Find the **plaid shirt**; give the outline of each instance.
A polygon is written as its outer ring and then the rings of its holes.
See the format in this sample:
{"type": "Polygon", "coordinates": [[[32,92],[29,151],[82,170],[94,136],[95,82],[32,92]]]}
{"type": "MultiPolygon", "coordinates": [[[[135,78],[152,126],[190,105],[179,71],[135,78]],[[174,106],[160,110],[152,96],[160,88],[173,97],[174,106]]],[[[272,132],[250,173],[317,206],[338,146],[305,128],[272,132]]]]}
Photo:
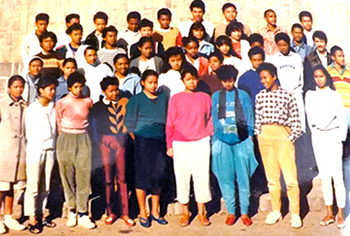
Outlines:
{"type": "Polygon", "coordinates": [[[266,26],[264,27],[257,32],[262,35],[264,40],[264,50],[267,55],[273,55],[279,51],[277,46],[275,42],[275,35],[281,32],[288,33],[286,29],[278,25],[275,31],[272,31],[266,26]]]}
{"type": "Polygon", "coordinates": [[[255,127],[255,134],[257,135],[261,134],[261,126],[265,124],[277,124],[282,126],[286,126],[292,129],[289,138],[293,143],[301,134],[301,122],[299,118],[298,108],[295,97],[290,92],[280,87],[274,91],[262,90],[256,97],[256,104],[255,127]]]}

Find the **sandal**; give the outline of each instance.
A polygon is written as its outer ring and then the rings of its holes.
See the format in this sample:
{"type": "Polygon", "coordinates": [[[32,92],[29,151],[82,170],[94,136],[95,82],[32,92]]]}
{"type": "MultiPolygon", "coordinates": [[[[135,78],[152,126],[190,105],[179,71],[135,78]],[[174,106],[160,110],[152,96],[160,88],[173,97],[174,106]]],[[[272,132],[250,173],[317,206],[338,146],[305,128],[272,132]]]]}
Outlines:
{"type": "Polygon", "coordinates": [[[334,215],[333,217],[331,216],[326,216],[320,223],[321,226],[326,226],[335,222],[334,215]]]}
{"type": "Polygon", "coordinates": [[[128,217],[128,216],[125,215],[121,217],[121,220],[127,225],[131,227],[135,225],[135,221],[128,217]]]}
{"type": "Polygon", "coordinates": [[[50,220],[43,220],[42,225],[43,223],[43,226],[50,228],[54,228],[58,225],[56,223],[50,220]]]}
{"type": "Polygon", "coordinates": [[[183,214],[180,219],[180,223],[179,221],[181,227],[184,227],[189,225],[190,221],[190,215],[183,214]]]}
{"type": "Polygon", "coordinates": [[[29,230],[28,228],[29,232],[30,232],[34,234],[40,234],[42,232],[43,228],[43,226],[41,224],[37,223],[35,225],[29,224],[29,230]]]}
{"type": "Polygon", "coordinates": [[[116,221],[117,217],[116,215],[112,214],[110,214],[105,220],[105,224],[107,225],[111,225],[112,224],[116,221]]]}
{"type": "Polygon", "coordinates": [[[204,226],[209,226],[211,223],[208,218],[204,215],[198,215],[198,219],[201,225],[204,226]]]}

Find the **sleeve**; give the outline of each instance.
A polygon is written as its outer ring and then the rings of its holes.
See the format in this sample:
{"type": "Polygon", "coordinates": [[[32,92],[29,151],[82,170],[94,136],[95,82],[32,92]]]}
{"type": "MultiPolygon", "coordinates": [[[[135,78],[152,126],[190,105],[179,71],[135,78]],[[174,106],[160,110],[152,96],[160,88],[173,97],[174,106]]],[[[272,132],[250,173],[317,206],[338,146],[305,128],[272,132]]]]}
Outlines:
{"type": "Polygon", "coordinates": [[[30,106],[26,109],[25,122],[25,128],[26,138],[27,140],[30,139],[31,134],[32,136],[32,131],[34,126],[32,122],[32,114],[31,109],[32,111],[32,106],[30,106]]]}
{"type": "Polygon", "coordinates": [[[62,107],[62,103],[61,101],[63,100],[60,100],[56,105],[56,110],[55,108],[56,114],[56,118],[57,130],[59,134],[61,131],[62,114],[63,112],[62,107]]]}
{"type": "Polygon", "coordinates": [[[293,143],[302,133],[301,126],[301,122],[299,117],[299,113],[297,103],[295,97],[292,95],[290,95],[290,99],[288,105],[288,110],[290,115],[291,127],[291,133],[289,137],[289,138],[293,143]]]}
{"type": "Polygon", "coordinates": [[[124,122],[125,127],[126,126],[129,133],[133,133],[135,130],[137,124],[138,118],[138,111],[137,100],[133,96],[129,101],[126,106],[126,114],[124,122]]]}
{"type": "Polygon", "coordinates": [[[258,94],[256,97],[255,108],[255,126],[254,131],[255,135],[260,135],[261,133],[261,126],[262,114],[262,110],[261,95],[258,94]]]}
{"type": "Polygon", "coordinates": [[[303,91],[304,83],[304,78],[303,71],[304,73],[302,61],[301,57],[297,54],[298,55],[297,59],[298,58],[296,63],[295,66],[296,66],[299,73],[299,79],[297,87],[295,92],[300,93],[304,92],[303,91]]]}
{"type": "Polygon", "coordinates": [[[166,135],[167,149],[171,149],[172,148],[174,129],[174,122],[173,122],[176,117],[176,110],[174,98],[173,96],[168,103],[168,108],[166,126],[166,135]]]}
{"type": "Polygon", "coordinates": [[[180,47],[182,47],[182,36],[180,31],[179,31],[177,36],[176,39],[176,45],[180,47]]]}
{"type": "Polygon", "coordinates": [[[28,36],[25,36],[22,42],[21,52],[23,63],[26,66],[28,66],[29,49],[28,40],[28,36]]]}
{"type": "Polygon", "coordinates": [[[206,94],[208,98],[207,101],[207,115],[206,113],[207,119],[207,132],[209,136],[212,136],[213,134],[213,123],[212,116],[211,112],[212,104],[210,96],[206,94]]]}
{"type": "Polygon", "coordinates": [[[337,107],[337,114],[339,122],[339,137],[341,141],[345,141],[347,137],[348,129],[347,119],[347,115],[341,99],[338,93],[337,95],[336,93],[337,97],[336,101],[337,100],[334,105],[338,106],[337,107]]]}
{"type": "Polygon", "coordinates": [[[307,91],[305,97],[305,111],[309,127],[310,127],[311,133],[315,127],[315,120],[316,122],[314,115],[312,111],[312,97],[310,91],[307,91]]]}
{"type": "Polygon", "coordinates": [[[89,129],[88,127],[90,137],[92,142],[96,144],[98,143],[98,139],[99,137],[97,127],[99,123],[98,120],[96,112],[98,104],[99,103],[95,103],[91,110],[90,109],[89,116],[89,129]]]}
{"type": "Polygon", "coordinates": [[[249,96],[246,92],[241,91],[242,95],[241,103],[242,103],[243,108],[245,116],[247,122],[247,126],[250,138],[251,137],[253,137],[254,133],[254,115],[252,106],[250,97],[249,96]]]}
{"type": "Polygon", "coordinates": [[[219,123],[218,116],[218,92],[215,92],[212,97],[212,107],[211,111],[212,117],[213,128],[214,132],[218,129],[218,121],[219,123]]]}

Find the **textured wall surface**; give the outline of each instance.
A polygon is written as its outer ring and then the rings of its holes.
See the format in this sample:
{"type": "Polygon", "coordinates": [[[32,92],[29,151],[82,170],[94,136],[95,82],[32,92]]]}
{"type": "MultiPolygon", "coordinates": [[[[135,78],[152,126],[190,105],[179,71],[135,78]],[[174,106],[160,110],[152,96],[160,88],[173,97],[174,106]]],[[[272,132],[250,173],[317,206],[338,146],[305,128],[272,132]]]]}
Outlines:
{"type": "MultiPolygon", "coordinates": [[[[189,6],[192,0],[118,0],[113,1],[105,0],[0,0],[0,62],[21,62],[20,49],[23,37],[27,34],[34,30],[34,19],[36,14],[40,12],[46,12],[51,16],[49,30],[53,31],[57,34],[65,30],[64,15],[74,12],[81,14],[81,22],[84,27],[85,36],[94,29],[92,17],[96,11],[104,11],[109,15],[110,19],[109,24],[115,25],[118,29],[122,29],[126,27],[126,16],[129,11],[137,10],[145,17],[154,21],[157,27],[156,16],[157,10],[163,7],[169,7],[173,14],[173,25],[177,26],[179,22],[187,20],[190,17],[189,6]]],[[[332,45],[336,44],[344,48],[348,59],[350,59],[350,1],[346,0],[278,0],[234,0],[233,3],[237,6],[239,13],[238,18],[252,28],[253,32],[265,25],[263,17],[263,13],[266,9],[271,8],[277,12],[278,20],[278,24],[290,28],[292,24],[298,22],[298,15],[301,10],[308,10],[314,15],[314,28],[324,30],[329,38],[329,49],[332,45]]],[[[224,20],[221,11],[221,7],[227,0],[204,0],[207,7],[207,11],[205,18],[215,24],[224,20]]]]}

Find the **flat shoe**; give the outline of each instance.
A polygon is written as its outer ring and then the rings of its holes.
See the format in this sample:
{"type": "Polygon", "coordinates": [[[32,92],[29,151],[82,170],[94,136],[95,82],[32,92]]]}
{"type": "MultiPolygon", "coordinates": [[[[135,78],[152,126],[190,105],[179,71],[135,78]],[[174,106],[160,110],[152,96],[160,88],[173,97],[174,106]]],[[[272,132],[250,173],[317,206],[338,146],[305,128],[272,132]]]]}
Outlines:
{"type": "Polygon", "coordinates": [[[154,214],[150,214],[150,216],[151,220],[155,221],[159,224],[164,225],[168,224],[168,223],[164,218],[160,217],[157,218],[152,215],[154,214]]]}
{"type": "Polygon", "coordinates": [[[190,221],[190,216],[188,215],[183,214],[180,219],[180,223],[179,221],[181,227],[184,227],[189,225],[190,221]]]}
{"type": "Polygon", "coordinates": [[[121,220],[127,225],[131,227],[135,225],[135,221],[129,218],[127,220],[124,215],[122,218],[121,216],[121,220]]]}
{"type": "Polygon", "coordinates": [[[198,215],[198,220],[199,220],[201,225],[204,226],[209,226],[211,223],[207,218],[205,215],[198,215]]]}
{"type": "Polygon", "coordinates": [[[324,220],[320,221],[320,225],[322,226],[326,226],[335,222],[335,219],[334,218],[330,218],[326,219],[326,217],[324,220]]]}
{"type": "Polygon", "coordinates": [[[226,224],[230,226],[234,224],[236,220],[236,216],[233,214],[229,214],[225,222],[226,224]]]}
{"type": "Polygon", "coordinates": [[[253,222],[252,222],[251,218],[247,217],[249,218],[242,218],[241,216],[241,219],[244,225],[248,226],[252,225],[253,222]]]}
{"type": "Polygon", "coordinates": [[[43,223],[43,226],[50,228],[54,228],[58,225],[54,222],[49,220],[43,220],[42,225],[43,223]]]}
{"type": "Polygon", "coordinates": [[[116,221],[117,217],[116,215],[112,214],[110,215],[105,219],[105,223],[106,225],[110,225],[114,223],[116,221]]]}
{"type": "Polygon", "coordinates": [[[148,218],[144,218],[140,216],[139,219],[139,221],[140,225],[146,228],[149,228],[151,226],[151,222],[148,218]]]}
{"type": "Polygon", "coordinates": [[[37,223],[35,225],[29,224],[29,229],[28,229],[30,233],[35,234],[40,234],[42,232],[43,226],[41,224],[37,223]]]}

